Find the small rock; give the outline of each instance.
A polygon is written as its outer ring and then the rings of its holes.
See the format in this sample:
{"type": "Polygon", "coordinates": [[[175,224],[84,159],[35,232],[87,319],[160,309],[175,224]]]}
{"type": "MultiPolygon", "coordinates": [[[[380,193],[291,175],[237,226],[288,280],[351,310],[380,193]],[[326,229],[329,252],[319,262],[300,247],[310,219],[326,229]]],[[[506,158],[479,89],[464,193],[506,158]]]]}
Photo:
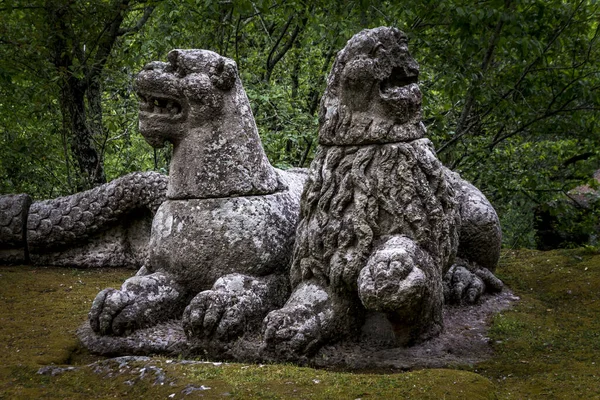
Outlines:
{"type": "Polygon", "coordinates": [[[44,375],[49,375],[54,376],[59,375],[65,372],[73,371],[77,368],[73,367],[64,367],[50,366],[46,366],[41,368],[37,371],[37,374],[44,375]]]}

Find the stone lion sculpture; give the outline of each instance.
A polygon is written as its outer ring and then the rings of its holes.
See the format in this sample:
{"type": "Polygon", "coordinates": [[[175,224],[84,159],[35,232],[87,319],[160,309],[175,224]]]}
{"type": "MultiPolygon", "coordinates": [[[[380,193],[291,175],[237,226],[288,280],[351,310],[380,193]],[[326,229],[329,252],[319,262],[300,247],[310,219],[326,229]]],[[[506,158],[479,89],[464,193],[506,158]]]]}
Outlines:
{"type": "Polygon", "coordinates": [[[209,50],[173,50],[168,55],[168,62],[152,62],[137,76],[136,86],[140,101],[139,125],[141,132],[150,144],[161,147],[167,140],[174,144],[166,200],[160,206],[153,220],[147,264],[133,277],[125,281],[120,290],[110,288],[99,292],[89,312],[90,327],[99,335],[121,335],[171,319],[183,317],[183,327],[188,336],[225,341],[260,324],[267,312],[282,305],[288,295],[288,270],[299,210],[299,200],[306,175],[300,171],[280,171],[270,165],[262,148],[249,103],[239,78],[235,62],[209,50]]]}
{"type": "Polygon", "coordinates": [[[498,283],[488,269],[495,267],[500,244],[500,231],[497,217],[490,204],[479,191],[445,168],[437,158],[432,143],[425,138],[426,130],[421,121],[421,94],[417,82],[419,67],[408,51],[406,35],[396,29],[383,27],[357,33],[338,54],[331,71],[319,114],[319,144],[302,197],[301,219],[298,226],[290,275],[293,292],[283,307],[268,314],[264,321],[264,351],[277,359],[294,359],[313,354],[324,344],[345,338],[356,337],[365,320],[374,316],[385,317],[394,331],[397,345],[411,345],[438,335],[443,330],[444,277],[449,271],[458,251],[472,263],[471,268],[461,267],[459,274],[448,274],[446,286],[447,297],[473,300],[485,290],[485,282],[498,283]],[[476,249],[487,246],[488,254],[476,249]]]}

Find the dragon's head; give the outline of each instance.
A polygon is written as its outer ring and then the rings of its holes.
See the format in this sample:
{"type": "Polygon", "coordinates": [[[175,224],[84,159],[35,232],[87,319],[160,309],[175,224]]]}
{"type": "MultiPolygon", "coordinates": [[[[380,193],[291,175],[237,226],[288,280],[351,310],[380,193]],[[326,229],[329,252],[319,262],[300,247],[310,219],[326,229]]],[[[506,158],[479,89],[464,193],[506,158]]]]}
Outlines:
{"type": "Polygon", "coordinates": [[[168,53],[168,62],[150,62],[136,78],[136,90],[140,100],[139,123],[141,133],[152,146],[161,147],[167,141],[173,142],[173,155],[171,159],[169,185],[167,196],[171,199],[191,199],[245,195],[269,194],[283,189],[285,185],[280,181],[279,176],[270,164],[263,150],[249,102],[244,90],[234,61],[207,50],[174,50],[168,53]]]}
{"type": "Polygon", "coordinates": [[[216,118],[222,112],[224,98],[229,95],[239,79],[235,62],[209,50],[182,50],[176,49],[168,53],[168,62],[152,62],[146,65],[136,78],[136,90],[140,100],[139,121],[140,131],[152,146],[161,147],[166,140],[176,142],[190,126],[200,126],[208,120],[216,118]]]}

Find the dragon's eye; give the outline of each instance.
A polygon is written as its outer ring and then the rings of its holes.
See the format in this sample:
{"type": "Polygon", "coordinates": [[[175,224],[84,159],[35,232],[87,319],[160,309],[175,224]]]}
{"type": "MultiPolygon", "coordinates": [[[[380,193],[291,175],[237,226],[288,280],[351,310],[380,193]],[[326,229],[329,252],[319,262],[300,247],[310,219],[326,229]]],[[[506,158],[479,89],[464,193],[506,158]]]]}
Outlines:
{"type": "Polygon", "coordinates": [[[187,74],[187,70],[180,65],[179,65],[176,70],[175,73],[179,78],[182,78],[186,76],[187,74]]]}

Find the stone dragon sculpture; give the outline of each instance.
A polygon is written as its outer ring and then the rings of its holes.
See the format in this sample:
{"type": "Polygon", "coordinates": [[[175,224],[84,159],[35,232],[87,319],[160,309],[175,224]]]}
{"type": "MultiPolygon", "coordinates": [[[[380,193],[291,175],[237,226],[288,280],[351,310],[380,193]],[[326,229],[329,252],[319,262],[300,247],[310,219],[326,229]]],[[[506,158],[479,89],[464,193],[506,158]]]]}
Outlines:
{"type": "Polygon", "coordinates": [[[305,177],[302,171],[280,171],[270,165],[262,148],[250,106],[233,61],[208,50],[173,50],[168,55],[168,63],[152,62],[137,76],[136,85],[140,101],[139,125],[141,133],[153,146],[161,146],[168,140],[174,145],[166,200],[161,204],[153,220],[148,261],[139,273],[125,282],[120,290],[104,289],[94,300],[90,313],[90,327],[100,335],[120,335],[173,318],[183,317],[183,326],[189,336],[225,341],[261,323],[267,312],[284,303],[288,293],[287,275],[299,209],[299,200],[305,177]]]}
{"type": "Polygon", "coordinates": [[[119,267],[140,268],[145,261],[152,217],[166,196],[167,176],[154,172],[136,172],[90,190],[59,198],[33,202],[26,194],[0,196],[0,262],[63,266],[80,267],[119,267]]]}

